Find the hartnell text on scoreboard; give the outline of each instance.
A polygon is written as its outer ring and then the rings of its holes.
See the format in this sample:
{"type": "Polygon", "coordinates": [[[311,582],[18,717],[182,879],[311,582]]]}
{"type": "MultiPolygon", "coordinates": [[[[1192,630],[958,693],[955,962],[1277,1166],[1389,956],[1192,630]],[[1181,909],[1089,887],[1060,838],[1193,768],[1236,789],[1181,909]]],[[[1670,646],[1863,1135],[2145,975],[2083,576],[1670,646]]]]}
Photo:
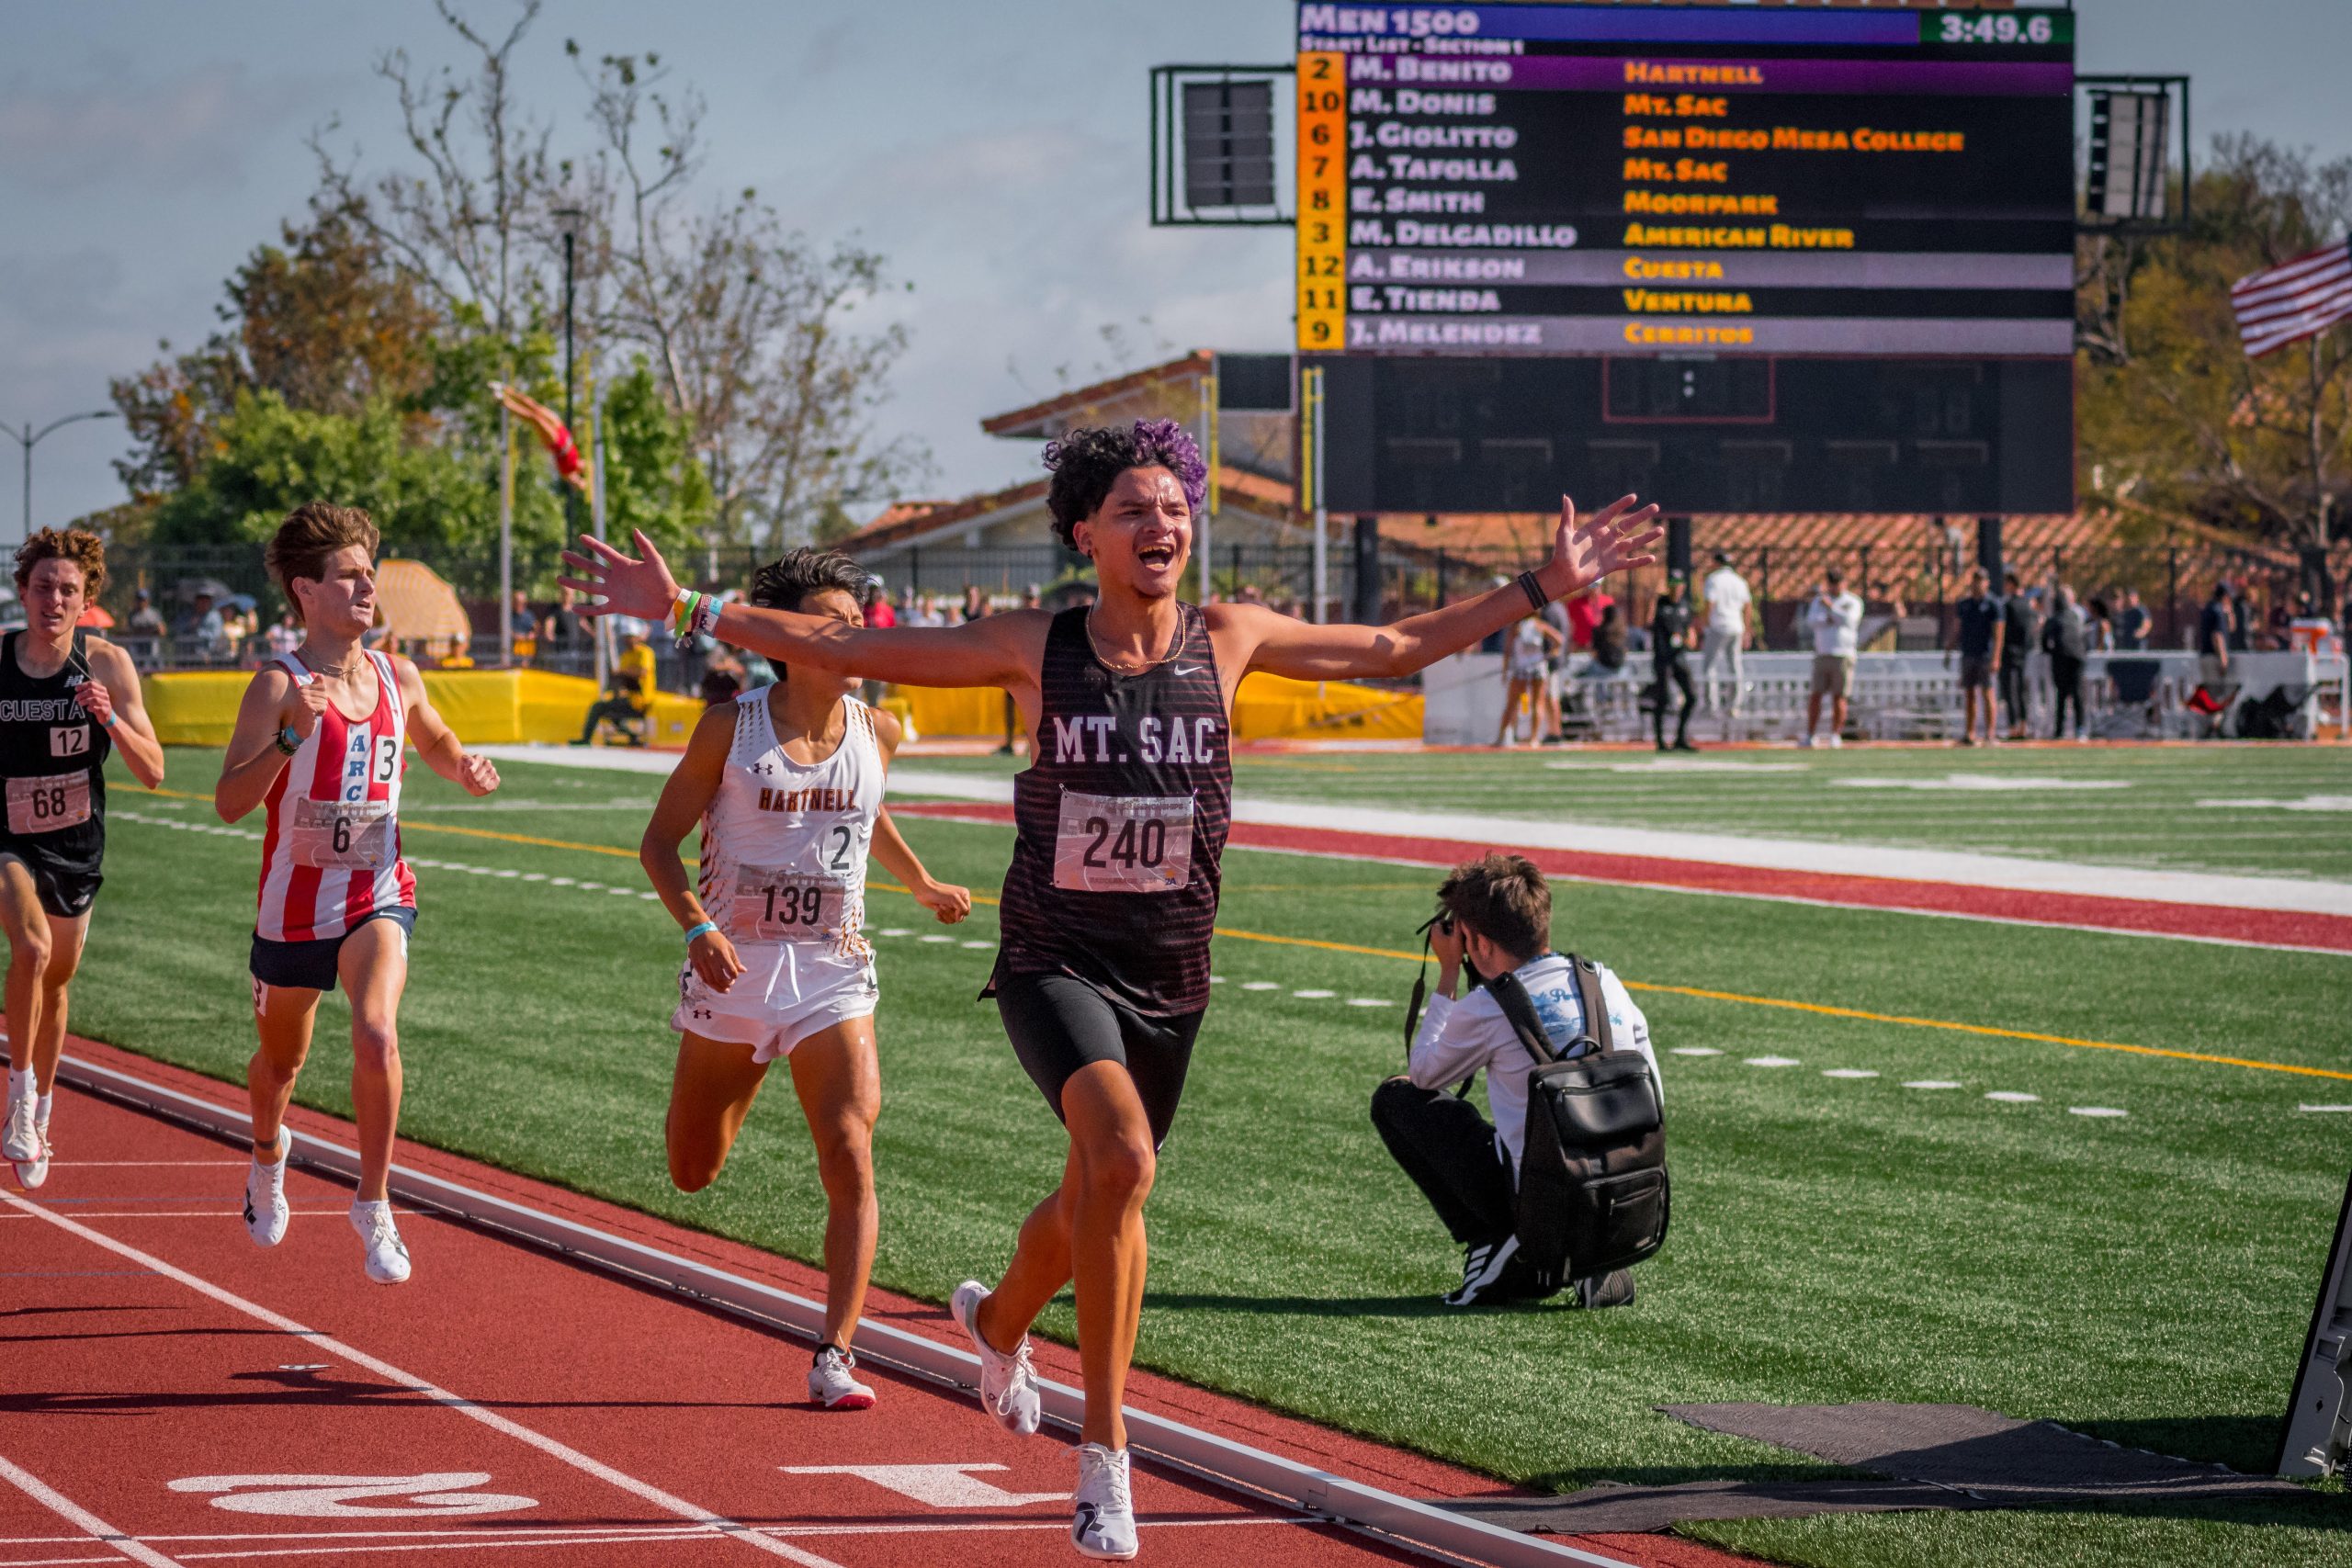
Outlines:
{"type": "Polygon", "coordinates": [[[2074,312],[2073,14],[2064,11],[1816,10],[1552,5],[1432,7],[1303,4],[1299,6],[1298,347],[1311,353],[2069,356],[2074,312]]]}

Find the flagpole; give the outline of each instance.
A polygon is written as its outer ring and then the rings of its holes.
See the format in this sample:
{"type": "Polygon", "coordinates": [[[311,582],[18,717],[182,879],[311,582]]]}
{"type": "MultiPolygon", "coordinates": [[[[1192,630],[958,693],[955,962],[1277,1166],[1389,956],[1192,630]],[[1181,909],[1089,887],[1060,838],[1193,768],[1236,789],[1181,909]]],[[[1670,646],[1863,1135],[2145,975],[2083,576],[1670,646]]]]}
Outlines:
{"type": "Polygon", "coordinates": [[[514,664],[514,632],[512,617],[513,563],[514,446],[511,412],[502,401],[500,411],[501,474],[499,535],[500,588],[497,612],[501,669],[511,669],[514,664]]]}
{"type": "MultiPolygon", "coordinates": [[[[593,535],[601,541],[605,537],[606,521],[605,492],[605,451],[591,368],[588,399],[589,471],[591,478],[590,505],[593,535]]],[[[594,623],[598,633],[595,643],[595,678],[599,693],[603,693],[611,655],[609,645],[609,618],[600,616],[594,623]]]]}

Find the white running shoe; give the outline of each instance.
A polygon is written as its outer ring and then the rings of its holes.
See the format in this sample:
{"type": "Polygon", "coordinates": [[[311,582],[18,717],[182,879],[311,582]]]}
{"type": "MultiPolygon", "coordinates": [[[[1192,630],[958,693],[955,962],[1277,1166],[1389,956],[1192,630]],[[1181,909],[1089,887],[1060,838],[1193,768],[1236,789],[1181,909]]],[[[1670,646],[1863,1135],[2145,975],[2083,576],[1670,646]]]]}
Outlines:
{"type": "Polygon", "coordinates": [[[290,1212],[284,1192],[284,1181],[293,1139],[290,1128],[281,1128],[281,1159],[271,1165],[255,1158],[250,1163],[242,1215],[254,1244],[266,1247],[277,1246],[288,1229],[290,1212]]]}
{"type": "Polygon", "coordinates": [[[389,1201],[355,1201],[350,1212],[351,1224],[366,1247],[365,1268],[368,1278],[373,1282],[390,1285],[405,1281],[411,1274],[409,1253],[398,1234],[389,1201]]]}
{"type": "Polygon", "coordinates": [[[808,1375],[808,1389],[812,1401],[830,1410],[862,1410],[873,1407],[876,1401],[874,1390],[854,1377],[855,1356],[828,1343],[820,1348],[808,1375]]]}
{"type": "Polygon", "coordinates": [[[1074,1502],[1072,1543],[1080,1555],[1092,1559],[1126,1560],[1137,1556],[1138,1541],[1132,1504],[1128,1451],[1084,1442],[1076,1449],[1080,1476],[1074,1502]]]}
{"type": "Polygon", "coordinates": [[[36,1096],[31,1088],[31,1072],[9,1074],[10,1093],[4,1127],[0,1125],[0,1157],[22,1165],[40,1158],[40,1133],[36,1124],[36,1096]]]}
{"type": "Polygon", "coordinates": [[[1826,735],[1824,742],[1828,749],[1840,749],[1842,745],[1842,737],[1839,732],[1833,730],[1826,735]]]}
{"type": "Polygon", "coordinates": [[[980,1401],[1001,1426],[1019,1436],[1035,1434],[1041,1418],[1041,1404],[1027,1337],[1011,1355],[998,1351],[984,1339],[978,1326],[978,1311],[990,1292],[977,1280],[967,1280],[957,1287],[951,1298],[951,1314],[966,1330],[981,1361],[980,1401]]]}
{"type": "Polygon", "coordinates": [[[48,1133],[48,1123],[37,1122],[35,1131],[38,1151],[34,1160],[16,1163],[15,1169],[19,1184],[28,1191],[43,1186],[49,1173],[53,1150],[48,1133]]]}

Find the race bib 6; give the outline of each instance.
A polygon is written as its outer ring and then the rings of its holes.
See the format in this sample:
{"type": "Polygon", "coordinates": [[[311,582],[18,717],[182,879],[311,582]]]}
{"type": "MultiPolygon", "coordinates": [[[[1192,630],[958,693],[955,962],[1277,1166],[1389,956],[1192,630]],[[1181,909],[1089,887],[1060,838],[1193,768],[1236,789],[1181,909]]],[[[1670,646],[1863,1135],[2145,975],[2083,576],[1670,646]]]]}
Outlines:
{"type": "Polygon", "coordinates": [[[72,773],[38,777],[12,777],[6,780],[6,794],[8,829],[12,834],[26,835],[57,831],[87,822],[92,817],[89,775],[85,771],[72,773]]]}
{"type": "Polygon", "coordinates": [[[288,848],[295,865],[321,869],[379,869],[395,859],[396,821],[389,800],[329,802],[301,799],[295,801],[288,848]]]}

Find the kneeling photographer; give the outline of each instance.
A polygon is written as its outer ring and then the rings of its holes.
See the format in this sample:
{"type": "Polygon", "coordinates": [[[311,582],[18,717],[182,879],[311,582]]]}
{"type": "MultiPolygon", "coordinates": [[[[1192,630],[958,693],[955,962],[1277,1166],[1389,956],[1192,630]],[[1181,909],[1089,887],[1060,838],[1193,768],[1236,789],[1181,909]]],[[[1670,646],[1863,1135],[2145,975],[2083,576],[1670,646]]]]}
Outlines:
{"type": "Polygon", "coordinates": [[[1442,1300],[1451,1306],[1547,1296],[1573,1283],[1579,1306],[1612,1306],[1633,1301],[1633,1280],[1622,1262],[1649,1256],[1664,1235],[1666,1193],[1658,1074],[1645,1017],[1611,970],[1551,950],[1551,893],[1539,869],[1522,856],[1493,853],[1453,869],[1437,893],[1441,911],[1430,929],[1430,951],[1441,966],[1436,988],[1410,1042],[1407,1075],[1384,1081],[1373,1095],[1372,1120],[1392,1155],[1427,1197],[1465,1256],[1462,1283],[1442,1300]],[[1465,1095],[1482,1067],[1496,1122],[1490,1125],[1465,1095]],[[1521,1182],[1531,1126],[1540,1145],[1521,1182]],[[1464,999],[1454,999],[1465,966],[1474,988],[1464,999]],[[1538,1080],[1538,1116],[1530,1120],[1531,1080],[1538,1080]]]}

